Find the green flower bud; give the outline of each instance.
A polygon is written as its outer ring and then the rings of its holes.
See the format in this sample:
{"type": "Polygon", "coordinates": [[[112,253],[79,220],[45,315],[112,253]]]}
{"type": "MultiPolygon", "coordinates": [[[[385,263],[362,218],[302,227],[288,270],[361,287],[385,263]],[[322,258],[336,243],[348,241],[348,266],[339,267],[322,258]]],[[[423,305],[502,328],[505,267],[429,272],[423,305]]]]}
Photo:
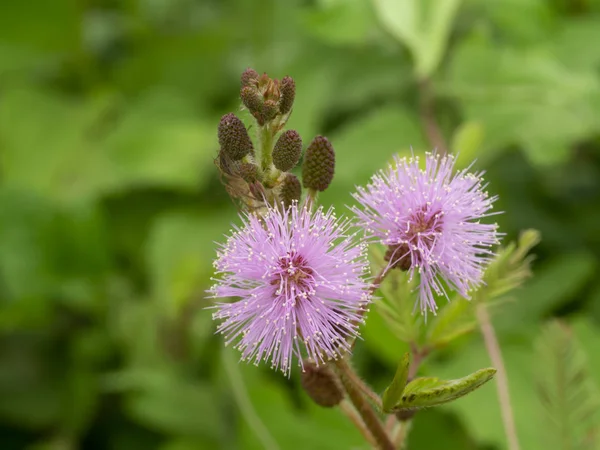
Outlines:
{"type": "Polygon", "coordinates": [[[281,186],[280,196],[281,200],[286,208],[290,206],[294,201],[299,201],[301,196],[301,185],[299,179],[295,175],[291,174],[286,174],[281,186]]]}
{"type": "Polygon", "coordinates": [[[287,76],[282,79],[280,89],[280,94],[279,109],[281,114],[287,114],[292,108],[295,97],[295,82],[291,77],[287,76]]]}
{"type": "Polygon", "coordinates": [[[272,155],[274,164],[276,168],[282,171],[288,171],[295,167],[299,160],[302,152],[302,141],[300,136],[295,130],[288,130],[280,136],[275,145],[272,155]]]}
{"type": "Polygon", "coordinates": [[[242,73],[241,78],[241,84],[242,88],[246,86],[256,86],[258,83],[259,74],[253,69],[252,68],[248,68],[242,73]]]}
{"type": "Polygon", "coordinates": [[[340,383],[336,376],[329,367],[322,365],[318,366],[314,363],[304,359],[303,366],[304,370],[301,375],[301,385],[315,403],[323,407],[333,407],[337,405],[343,400],[344,396],[340,383]]]}
{"type": "Polygon", "coordinates": [[[253,152],[253,144],[243,123],[239,118],[232,113],[228,113],[222,117],[218,127],[218,138],[221,150],[225,154],[231,159],[235,161],[241,159],[248,154],[253,152]]]}
{"type": "Polygon", "coordinates": [[[335,155],[333,147],[326,137],[320,136],[316,136],[309,145],[306,151],[302,171],[303,184],[305,188],[314,189],[318,191],[324,191],[330,184],[334,176],[335,162],[335,155]]]}

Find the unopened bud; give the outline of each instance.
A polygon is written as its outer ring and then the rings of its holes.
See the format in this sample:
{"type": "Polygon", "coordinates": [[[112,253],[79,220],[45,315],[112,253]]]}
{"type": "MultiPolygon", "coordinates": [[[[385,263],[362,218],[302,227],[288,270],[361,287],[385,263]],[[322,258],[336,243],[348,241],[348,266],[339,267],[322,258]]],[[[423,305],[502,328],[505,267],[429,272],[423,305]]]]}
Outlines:
{"type": "Polygon", "coordinates": [[[304,370],[301,375],[301,385],[314,402],[323,407],[333,407],[337,405],[343,400],[344,396],[343,391],[336,376],[330,368],[324,365],[317,366],[315,363],[305,360],[303,363],[304,370]]]}
{"type": "Polygon", "coordinates": [[[280,198],[284,205],[287,209],[294,201],[299,201],[301,196],[301,185],[299,179],[295,175],[291,174],[287,174],[282,182],[280,194],[280,198]]]}
{"type": "Polygon", "coordinates": [[[330,184],[334,176],[335,162],[335,155],[333,147],[326,137],[320,136],[316,136],[309,145],[306,151],[302,171],[303,184],[305,188],[314,189],[318,191],[324,191],[330,184]]]}
{"type": "Polygon", "coordinates": [[[249,153],[253,153],[253,144],[243,123],[239,118],[232,113],[228,113],[222,117],[218,127],[218,138],[221,150],[230,158],[235,161],[241,159],[249,153]]]}
{"type": "Polygon", "coordinates": [[[248,68],[242,73],[241,78],[241,84],[242,88],[246,86],[256,86],[258,82],[259,75],[255,70],[251,68],[248,68]]]}
{"type": "Polygon", "coordinates": [[[300,135],[294,130],[288,130],[280,136],[275,145],[272,155],[274,164],[276,168],[282,171],[288,171],[295,167],[299,160],[302,152],[302,141],[300,135]]]}
{"type": "Polygon", "coordinates": [[[278,108],[276,100],[266,100],[263,105],[262,110],[260,115],[261,117],[262,123],[258,122],[262,125],[266,122],[270,121],[275,117],[278,112],[278,108]]]}
{"type": "Polygon", "coordinates": [[[280,89],[280,94],[279,109],[281,114],[287,114],[292,108],[295,97],[295,82],[291,77],[287,76],[282,79],[280,89]]]}
{"type": "Polygon", "coordinates": [[[263,107],[264,99],[262,95],[255,87],[249,86],[243,86],[240,92],[240,95],[242,102],[248,109],[255,118],[261,113],[263,107]]]}
{"type": "Polygon", "coordinates": [[[258,168],[255,164],[249,163],[243,163],[239,165],[238,173],[241,178],[248,183],[254,183],[258,178],[258,168]]]}

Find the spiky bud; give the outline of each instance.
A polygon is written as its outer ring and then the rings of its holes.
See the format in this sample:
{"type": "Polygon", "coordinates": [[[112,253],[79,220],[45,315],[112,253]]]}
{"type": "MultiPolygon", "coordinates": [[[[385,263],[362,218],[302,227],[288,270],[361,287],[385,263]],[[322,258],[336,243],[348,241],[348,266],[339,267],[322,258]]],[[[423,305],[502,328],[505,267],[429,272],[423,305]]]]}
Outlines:
{"type": "Polygon", "coordinates": [[[251,68],[248,68],[242,73],[241,78],[241,86],[242,88],[246,86],[256,86],[258,82],[259,75],[255,70],[251,68]]]}
{"type": "Polygon", "coordinates": [[[290,206],[294,201],[299,201],[301,196],[301,185],[299,179],[295,175],[291,174],[287,174],[284,179],[281,185],[280,198],[286,208],[290,206]]]}
{"type": "Polygon", "coordinates": [[[255,164],[249,163],[242,163],[239,167],[238,172],[239,176],[245,181],[249,183],[254,183],[258,178],[258,168],[255,164]]]}
{"type": "Polygon", "coordinates": [[[218,138],[221,150],[230,158],[235,161],[241,159],[248,154],[253,152],[253,144],[243,123],[237,116],[232,113],[228,113],[222,117],[218,127],[218,138]]]}
{"type": "Polygon", "coordinates": [[[240,92],[240,95],[242,102],[248,109],[252,113],[255,118],[261,113],[264,103],[264,99],[262,95],[255,87],[249,86],[243,86],[240,92]]]}
{"type": "Polygon", "coordinates": [[[316,136],[306,150],[302,171],[303,184],[305,188],[314,189],[318,191],[324,191],[330,184],[333,178],[335,166],[335,155],[333,147],[327,138],[320,136],[316,136]]]}
{"type": "Polygon", "coordinates": [[[294,130],[288,130],[280,136],[275,145],[272,155],[274,164],[276,168],[282,171],[288,171],[295,167],[299,160],[302,152],[302,141],[300,135],[294,130]]]}
{"type": "Polygon", "coordinates": [[[303,388],[314,402],[319,405],[327,408],[336,406],[343,400],[344,396],[340,383],[336,376],[329,367],[322,365],[318,366],[311,361],[303,360],[303,371],[301,375],[301,384],[303,388]]]}
{"type": "Polygon", "coordinates": [[[282,79],[280,89],[280,94],[279,109],[281,114],[287,114],[292,108],[295,97],[295,83],[292,77],[287,76],[282,79]]]}
{"type": "Polygon", "coordinates": [[[278,112],[278,108],[276,100],[266,100],[263,105],[262,112],[261,110],[259,123],[262,125],[266,122],[270,121],[275,117],[278,112]]]}

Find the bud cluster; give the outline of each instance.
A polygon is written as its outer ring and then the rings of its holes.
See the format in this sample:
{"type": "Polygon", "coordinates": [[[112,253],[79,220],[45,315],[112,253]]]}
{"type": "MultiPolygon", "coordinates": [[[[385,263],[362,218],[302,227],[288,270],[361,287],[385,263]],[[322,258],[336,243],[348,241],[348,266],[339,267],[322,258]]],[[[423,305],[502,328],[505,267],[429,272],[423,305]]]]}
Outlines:
{"type": "Polygon", "coordinates": [[[295,81],[290,77],[286,76],[281,80],[269,78],[267,74],[259,75],[254,69],[248,68],[243,73],[241,77],[241,86],[240,95],[243,103],[257,121],[260,126],[277,119],[277,126],[280,130],[287,120],[292,108],[295,95],[295,81]]]}
{"type": "Polygon", "coordinates": [[[283,130],[292,111],[296,88],[294,80],[289,75],[280,80],[272,79],[266,74],[259,75],[254,69],[248,68],[242,73],[240,96],[243,104],[256,121],[257,129],[256,149],[242,120],[233,113],[228,113],[221,118],[218,129],[218,137],[220,148],[218,166],[226,182],[227,190],[232,197],[242,201],[245,207],[251,209],[263,207],[265,202],[287,208],[302,197],[302,186],[310,190],[312,195],[327,188],[333,178],[335,159],[333,147],[327,139],[318,135],[308,146],[302,168],[302,182],[291,172],[301,160],[303,143],[300,134],[294,130],[283,130]]]}

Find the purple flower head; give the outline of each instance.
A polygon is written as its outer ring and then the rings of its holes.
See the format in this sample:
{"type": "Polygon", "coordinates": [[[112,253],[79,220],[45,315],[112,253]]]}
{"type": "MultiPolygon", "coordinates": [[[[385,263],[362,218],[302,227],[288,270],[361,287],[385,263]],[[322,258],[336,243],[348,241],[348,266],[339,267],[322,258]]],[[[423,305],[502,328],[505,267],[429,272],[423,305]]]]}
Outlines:
{"type": "Polygon", "coordinates": [[[421,311],[425,313],[429,310],[435,313],[436,309],[435,294],[447,296],[444,283],[468,299],[468,292],[482,283],[483,270],[493,254],[490,247],[498,242],[497,224],[482,224],[479,219],[494,214],[489,212],[496,197],[488,197],[482,184],[481,173],[468,173],[466,169],[453,174],[454,157],[427,153],[425,159],[425,169],[419,167],[419,157],[405,158],[395,157],[395,164],[373,176],[371,183],[353,195],[363,208],[353,208],[363,226],[388,247],[389,268],[396,267],[409,271],[411,278],[416,271],[420,274],[419,297],[421,311]]]}
{"type": "Polygon", "coordinates": [[[365,243],[356,244],[350,231],[351,223],[346,219],[337,219],[332,208],[326,212],[320,208],[313,213],[295,203],[284,211],[270,207],[263,218],[250,214],[243,217],[244,225],[235,229],[225,244],[221,245],[214,265],[217,273],[214,286],[210,290],[213,298],[234,297],[234,303],[218,303],[213,318],[223,320],[216,330],[226,336],[226,344],[234,342],[242,354],[242,360],[252,360],[256,365],[262,360],[270,360],[272,367],[289,375],[294,354],[300,361],[304,353],[318,364],[337,357],[351,348],[347,338],[358,336],[358,327],[370,298],[369,283],[363,278],[368,269],[365,243]]]}

